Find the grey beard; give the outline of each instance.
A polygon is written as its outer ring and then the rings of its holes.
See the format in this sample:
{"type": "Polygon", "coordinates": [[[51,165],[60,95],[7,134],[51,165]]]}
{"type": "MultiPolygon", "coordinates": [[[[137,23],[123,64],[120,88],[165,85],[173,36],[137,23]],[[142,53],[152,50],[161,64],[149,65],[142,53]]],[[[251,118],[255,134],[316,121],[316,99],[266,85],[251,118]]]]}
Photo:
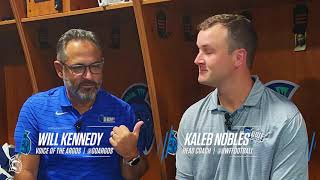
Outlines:
{"type": "Polygon", "coordinates": [[[99,87],[97,87],[95,91],[83,92],[80,91],[80,89],[78,89],[72,85],[70,81],[68,79],[64,79],[63,82],[64,82],[64,86],[69,90],[72,95],[73,96],[78,98],[76,99],[78,99],[82,102],[89,102],[95,100],[95,98],[100,87],[102,85],[99,85],[99,87]]]}
{"type": "Polygon", "coordinates": [[[77,92],[72,92],[72,93],[77,95],[78,98],[82,101],[87,102],[95,100],[95,99],[97,92],[98,91],[91,92],[87,92],[75,91],[77,92]]]}

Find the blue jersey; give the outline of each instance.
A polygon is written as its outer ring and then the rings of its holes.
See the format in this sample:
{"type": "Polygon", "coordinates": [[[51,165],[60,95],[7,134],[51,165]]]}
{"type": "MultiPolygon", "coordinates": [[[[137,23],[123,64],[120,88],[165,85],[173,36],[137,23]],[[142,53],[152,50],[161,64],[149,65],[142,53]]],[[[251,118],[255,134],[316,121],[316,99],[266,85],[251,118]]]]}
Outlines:
{"type": "MultiPolygon", "coordinates": [[[[109,141],[111,131],[114,126],[126,125],[131,132],[133,130],[135,119],[134,113],[129,105],[123,101],[105,91],[101,90],[97,93],[96,100],[91,109],[81,115],[72,105],[67,97],[65,87],[62,86],[43,92],[31,96],[24,104],[20,112],[14,135],[17,153],[32,154],[40,154],[40,161],[38,173],[38,179],[86,179],[88,178],[97,180],[102,179],[108,179],[112,180],[123,179],[121,175],[121,158],[112,147],[109,141]]],[[[139,151],[142,152],[142,148],[138,146],[139,151]]]]}

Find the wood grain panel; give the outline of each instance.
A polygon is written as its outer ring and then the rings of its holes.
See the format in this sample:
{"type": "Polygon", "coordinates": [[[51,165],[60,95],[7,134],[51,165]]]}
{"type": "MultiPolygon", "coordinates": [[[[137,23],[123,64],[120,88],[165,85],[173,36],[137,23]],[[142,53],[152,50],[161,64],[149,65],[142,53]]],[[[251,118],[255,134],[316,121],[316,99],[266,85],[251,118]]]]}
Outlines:
{"type": "Polygon", "coordinates": [[[1,76],[0,83],[0,128],[1,126],[0,135],[0,144],[3,144],[8,141],[8,137],[7,120],[6,103],[6,91],[5,87],[4,72],[3,65],[0,61],[0,78],[1,76]]]}
{"type": "Polygon", "coordinates": [[[9,0],[2,0],[1,4],[0,5],[0,21],[5,20],[14,19],[13,13],[12,12],[10,6],[9,0]]]}
{"type": "Polygon", "coordinates": [[[51,0],[40,2],[36,2],[33,0],[27,0],[27,17],[31,17],[43,15],[57,13],[59,12],[55,9],[55,0],[51,0]]]}
{"type": "Polygon", "coordinates": [[[28,46],[28,41],[29,43],[28,37],[25,33],[25,29],[22,26],[21,21],[21,17],[22,17],[26,16],[25,9],[26,8],[24,3],[22,3],[26,1],[13,0],[10,0],[10,5],[14,15],[16,21],[16,25],[20,39],[25,58],[25,61],[28,69],[29,75],[31,82],[32,88],[32,92],[37,92],[38,90],[37,82],[34,71],[30,53],[28,46]]]}
{"type": "Polygon", "coordinates": [[[0,38],[2,39],[2,43],[0,46],[1,51],[5,52],[1,59],[1,111],[3,125],[2,127],[1,133],[5,133],[5,135],[1,135],[1,139],[6,139],[3,141],[11,144],[15,144],[14,143],[13,137],[17,119],[20,109],[23,103],[32,93],[32,89],[30,80],[29,75],[25,61],[23,52],[16,27],[11,27],[9,32],[5,33],[6,34],[0,32],[0,38]]]}
{"type": "Polygon", "coordinates": [[[69,6],[70,4],[69,8],[71,11],[74,10],[86,9],[89,8],[98,7],[98,3],[97,0],[88,0],[84,1],[74,0],[67,0],[65,1],[69,1],[69,6]]]}
{"type": "MultiPolygon", "coordinates": [[[[21,64],[7,64],[4,68],[4,73],[6,93],[6,104],[7,116],[6,120],[7,120],[8,139],[7,143],[14,144],[14,140],[13,138],[17,120],[22,105],[29,96],[32,95],[32,89],[26,65],[23,63],[21,64]]],[[[18,60],[23,59],[22,55],[18,60]]]]}

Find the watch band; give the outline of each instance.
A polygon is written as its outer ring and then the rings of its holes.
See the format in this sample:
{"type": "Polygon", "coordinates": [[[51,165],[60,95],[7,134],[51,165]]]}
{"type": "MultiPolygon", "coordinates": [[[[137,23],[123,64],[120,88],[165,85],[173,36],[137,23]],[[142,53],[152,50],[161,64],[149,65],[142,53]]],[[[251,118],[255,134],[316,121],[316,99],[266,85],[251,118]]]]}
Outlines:
{"type": "Polygon", "coordinates": [[[139,153],[137,156],[129,161],[124,162],[131,167],[137,165],[140,161],[141,157],[139,153]]]}

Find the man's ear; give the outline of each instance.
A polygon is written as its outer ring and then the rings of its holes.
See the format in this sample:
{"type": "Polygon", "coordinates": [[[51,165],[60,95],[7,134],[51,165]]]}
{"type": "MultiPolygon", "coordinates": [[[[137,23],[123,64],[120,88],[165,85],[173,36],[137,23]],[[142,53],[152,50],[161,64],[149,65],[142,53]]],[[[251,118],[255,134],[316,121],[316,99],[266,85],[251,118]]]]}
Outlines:
{"type": "Polygon", "coordinates": [[[55,61],[54,62],[54,66],[57,74],[62,80],[63,78],[63,67],[62,63],[57,60],[55,61]]]}
{"type": "Polygon", "coordinates": [[[245,65],[246,67],[247,55],[247,51],[243,48],[238,49],[234,50],[233,54],[234,64],[236,68],[240,68],[238,67],[245,65]]]}

